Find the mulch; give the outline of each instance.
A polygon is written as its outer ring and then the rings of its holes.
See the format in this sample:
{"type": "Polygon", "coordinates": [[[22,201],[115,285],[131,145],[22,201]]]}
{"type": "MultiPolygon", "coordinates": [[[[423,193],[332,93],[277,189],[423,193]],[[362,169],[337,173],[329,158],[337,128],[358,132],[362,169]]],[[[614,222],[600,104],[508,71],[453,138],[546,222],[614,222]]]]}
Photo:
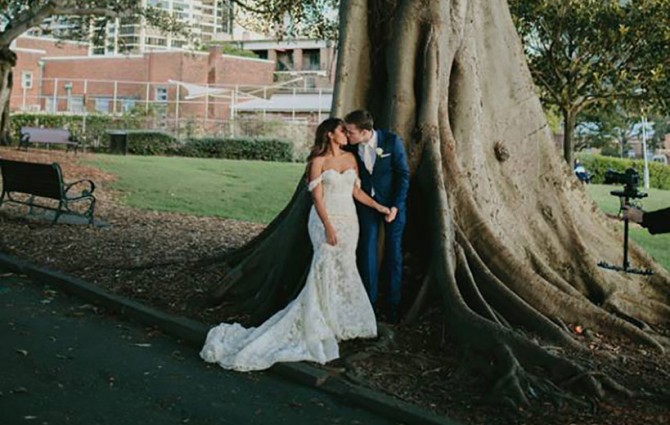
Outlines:
{"type": "MultiPolygon", "coordinates": [[[[96,182],[97,214],[108,226],[98,227],[61,224],[55,225],[27,218],[24,207],[3,206],[0,211],[0,251],[86,280],[119,294],[169,312],[211,324],[226,320],[225,305],[210,306],[207,302],[207,294],[223,277],[225,270],[222,266],[202,266],[200,260],[218,256],[249,241],[263,229],[263,225],[220,218],[132,209],[121,204],[121,195],[109,188],[114,176],[84,164],[88,154],[66,154],[60,151],[33,150],[26,152],[0,147],[0,157],[35,162],[60,163],[66,182],[86,178],[96,182]]],[[[520,408],[503,407],[490,396],[490,384],[478,377],[475,371],[467,370],[438,309],[433,309],[416,324],[391,326],[395,340],[392,346],[355,362],[358,377],[370,387],[443,414],[466,424],[631,424],[670,424],[670,356],[625,342],[598,337],[593,349],[613,353],[618,360],[608,363],[583,358],[587,364],[594,363],[599,372],[609,373],[628,388],[653,392],[656,396],[633,398],[612,394],[602,400],[587,400],[588,408],[570,401],[557,405],[538,398],[530,407],[520,408]]],[[[343,343],[342,353],[351,353],[369,346],[364,340],[343,343]]]]}

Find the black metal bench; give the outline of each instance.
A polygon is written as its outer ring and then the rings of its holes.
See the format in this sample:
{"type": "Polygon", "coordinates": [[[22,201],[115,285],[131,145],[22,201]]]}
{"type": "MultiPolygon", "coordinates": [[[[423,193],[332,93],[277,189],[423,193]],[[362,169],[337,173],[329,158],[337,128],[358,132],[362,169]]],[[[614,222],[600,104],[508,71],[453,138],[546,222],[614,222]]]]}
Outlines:
{"type": "Polygon", "coordinates": [[[66,184],[63,180],[60,166],[56,163],[51,164],[35,163],[0,159],[0,168],[2,176],[2,194],[0,198],[0,206],[6,202],[11,202],[29,206],[31,214],[34,207],[55,211],[54,224],[62,214],[70,214],[82,216],[88,219],[89,224],[93,224],[93,216],[96,199],[93,195],[95,184],[90,180],[85,179],[66,184]],[[57,207],[44,203],[35,203],[35,197],[48,198],[58,201],[57,207]],[[89,202],[83,212],[72,209],[73,205],[82,202],[89,202]],[[77,185],[86,185],[78,195],[71,195],[70,191],[77,185]],[[31,196],[26,200],[17,198],[13,195],[19,193],[31,196]]]}
{"type": "Polygon", "coordinates": [[[21,127],[19,141],[19,149],[24,148],[26,151],[31,143],[53,144],[66,146],[66,150],[77,152],[80,145],[80,143],[71,136],[70,132],[66,129],[45,128],[29,127],[21,127]]]}

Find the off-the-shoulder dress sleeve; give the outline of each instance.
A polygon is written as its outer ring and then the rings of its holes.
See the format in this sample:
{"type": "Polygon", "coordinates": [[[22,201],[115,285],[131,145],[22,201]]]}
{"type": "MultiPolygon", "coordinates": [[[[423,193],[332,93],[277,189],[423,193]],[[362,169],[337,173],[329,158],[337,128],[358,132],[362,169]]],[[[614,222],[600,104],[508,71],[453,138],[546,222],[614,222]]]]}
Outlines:
{"type": "Polygon", "coordinates": [[[315,179],[309,182],[308,185],[308,189],[311,193],[322,181],[322,176],[320,176],[315,179]]]}

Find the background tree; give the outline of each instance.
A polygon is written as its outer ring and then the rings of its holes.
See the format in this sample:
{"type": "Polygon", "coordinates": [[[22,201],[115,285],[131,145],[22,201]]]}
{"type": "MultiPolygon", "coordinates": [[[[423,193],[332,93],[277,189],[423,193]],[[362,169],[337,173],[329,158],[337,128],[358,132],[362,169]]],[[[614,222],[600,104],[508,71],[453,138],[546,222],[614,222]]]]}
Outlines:
{"type": "Polygon", "coordinates": [[[599,107],[615,101],[628,102],[627,110],[655,107],[668,112],[668,98],[670,82],[670,31],[670,0],[643,0],[631,1],[609,0],[509,0],[516,27],[524,42],[526,55],[535,82],[540,88],[541,99],[544,104],[557,106],[562,111],[564,131],[564,159],[572,164],[574,145],[573,133],[580,113],[589,107],[599,107]]]}
{"type": "MultiPolygon", "coordinates": [[[[404,283],[408,322],[417,319],[437,299],[450,334],[463,352],[463,362],[491,381],[494,395],[516,405],[540,396],[554,401],[568,394],[602,395],[605,388],[624,390],[605,375],[595,375],[589,365],[609,362],[607,354],[590,345],[569,327],[570,322],[610,338],[622,338],[663,351],[670,343],[657,326],[667,324],[670,310],[670,275],[636,247],[631,247],[631,261],[639,267],[653,269],[656,273],[651,279],[597,268],[598,261],[620,263],[621,239],[597,209],[564,162],[557,157],[544,112],[541,107],[508,6],[505,0],[344,0],[340,6],[339,54],[332,114],[339,117],[356,108],[371,109],[379,126],[394,129],[405,141],[411,172],[411,180],[404,251],[407,267],[404,283]]],[[[211,294],[215,301],[232,299],[230,314],[248,313],[251,323],[262,321],[293,298],[303,288],[312,252],[306,228],[310,197],[302,180],[288,206],[249,244],[213,263],[219,268],[223,259],[230,269],[211,294]]]]}
{"type": "Polygon", "coordinates": [[[305,0],[301,1],[293,0],[232,0],[238,7],[236,17],[242,26],[251,30],[279,38],[287,37],[291,38],[303,37],[327,40],[336,40],[338,31],[338,11],[339,0],[305,0]]]}
{"type": "MultiPolygon", "coordinates": [[[[610,152],[607,148],[615,143],[617,147],[615,155],[624,158],[630,146],[629,142],[634,138],[640,137],[641,131],[641,121],[638,113],[631,113],[622,109],[616,102],[591,111],[587,110],[579,116],[575,132],[574,151],[579,151],[587,147],[604,148],[604,152],[610,152]]],[[[647,125],[647,130],[650,134],[651,126],[647,125]]]]}
{"type": "Polygon", "coordinates": [[[31,28],[43,27],[44,31],[58,38],[83,40],[88,39],[99,40],[105,38],[104,30],[109,20],[119,19],[144,18],[149,25],[171,32],[181,32],[187,29],[175,19],[164,11],[151,7],[142,7],[137,0],[0,0],[0,143],[7,144],[9,137],[9,103],[12,86],[12,70],[16,62],[16,54],[9,48],[14,40],[31,28]],[[60,18],[65,25],[57,26],[51,25],[60,18]]]}

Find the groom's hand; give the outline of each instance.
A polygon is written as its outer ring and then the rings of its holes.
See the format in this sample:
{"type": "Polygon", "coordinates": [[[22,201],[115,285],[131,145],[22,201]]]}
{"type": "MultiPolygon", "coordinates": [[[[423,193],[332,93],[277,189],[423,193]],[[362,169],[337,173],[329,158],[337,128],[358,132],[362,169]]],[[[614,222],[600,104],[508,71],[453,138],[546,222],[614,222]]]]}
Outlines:
{"type": "Polygon", "coordinates": [[[385,218],[386,222],[390,223],[395,220],[395,219],[397,215],[398,211],[397,207],[392,207],[390,208],[390,212],[385,218]]]}

